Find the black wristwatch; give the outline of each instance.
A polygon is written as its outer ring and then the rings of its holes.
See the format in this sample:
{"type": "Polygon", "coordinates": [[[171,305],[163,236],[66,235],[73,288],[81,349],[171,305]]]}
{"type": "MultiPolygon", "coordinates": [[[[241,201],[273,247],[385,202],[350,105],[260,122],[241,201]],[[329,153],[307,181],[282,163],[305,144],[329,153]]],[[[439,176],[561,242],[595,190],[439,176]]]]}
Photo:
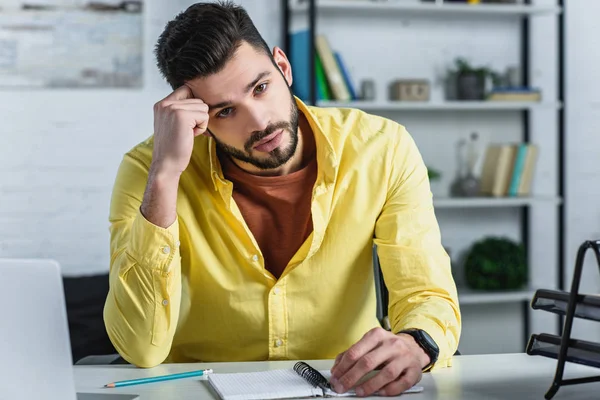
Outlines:
{"type": "Polygon", "coordinates": [[[430,363],[422,369],[424,371],[428,370],[437,360],[439,355],[439,348],[435,342],[428,333],[421,329],[409,329],[403,330],[397,333],[403,333],[411,335],[420,346],[430,358],[430,363]]]}

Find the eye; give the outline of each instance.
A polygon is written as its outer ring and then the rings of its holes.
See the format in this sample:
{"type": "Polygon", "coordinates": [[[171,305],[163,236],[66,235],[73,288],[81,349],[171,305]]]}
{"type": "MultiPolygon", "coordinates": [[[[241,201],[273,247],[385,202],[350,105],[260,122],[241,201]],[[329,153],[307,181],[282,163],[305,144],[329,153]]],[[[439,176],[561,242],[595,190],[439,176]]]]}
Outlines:
{"type": "Polygon", "coordinates": [[[218,113],[217,112],[217,117],[222,118],[224,118],[228,116],[233,112],[233,108],[229,107],[222,110],[218,113]]]}
{"type": "Polygon", "coordinates": [[[267,88],[267,83],[263,83],[259,85],[255,88],[255,93],[263,93],[267,88]]]}

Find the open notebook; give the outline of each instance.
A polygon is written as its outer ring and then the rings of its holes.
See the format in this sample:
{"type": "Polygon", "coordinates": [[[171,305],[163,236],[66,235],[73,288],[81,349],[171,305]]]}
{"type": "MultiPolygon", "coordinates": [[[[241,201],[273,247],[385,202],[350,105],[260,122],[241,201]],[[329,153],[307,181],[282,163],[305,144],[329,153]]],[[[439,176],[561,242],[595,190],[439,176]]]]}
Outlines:
{"type": "MultiPolygon", "coordinates": [[[[269,399],[282,399],[312,397],[350,397],[355,396],[354,391],[338,394],[328,387],[329,371],[320,371],[320,373],[306,364],[300,362],[295,365],[294,369],[244,373],[210,374],[208,378],[209,382],[223,400],[246,400],[269,399]]],[[[403,393],[414,393],[423,391],[423,387],[415,386],[403,393]]]]}

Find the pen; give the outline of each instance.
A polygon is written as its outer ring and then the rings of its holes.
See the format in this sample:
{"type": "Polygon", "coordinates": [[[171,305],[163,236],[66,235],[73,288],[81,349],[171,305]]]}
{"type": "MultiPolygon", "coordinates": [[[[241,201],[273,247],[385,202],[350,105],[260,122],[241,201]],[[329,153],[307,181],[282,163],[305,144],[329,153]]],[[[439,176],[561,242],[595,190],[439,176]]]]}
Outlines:
{"type": "Polygon", "coordinates": [[[156,382],[200,376],[214,372],[212,369],[206,369],[204,370],[200,370],[174,374],[152,377],[136,379],[120,381],[109,383],[104,386],[107,388],[112,388],[135,385],[156,382]]]}

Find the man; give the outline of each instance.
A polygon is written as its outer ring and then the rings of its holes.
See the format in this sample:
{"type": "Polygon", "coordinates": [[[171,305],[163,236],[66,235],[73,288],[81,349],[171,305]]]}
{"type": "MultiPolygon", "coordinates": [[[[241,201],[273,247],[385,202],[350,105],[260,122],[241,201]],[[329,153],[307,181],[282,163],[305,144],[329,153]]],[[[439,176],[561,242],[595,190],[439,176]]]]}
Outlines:
{"type": "Polygon", "coordinates": [[[424,369],[449,365],[460,336],[460,314],[448,257],[442,248],[425,167],[414,142],[404,128],[395,122],[349,109],[324,109],[307,106],[291,94],[292,70],[284,52],[276,46],[271,52],[244,10],[230,3],[193,5],[167,25],[156,46],[158,67],[174,91],[154,106],[154,135],[126,154],[117,175],[111,206],[111,262],[110,289],[105,308],[106,328],[113,343],[125,360],[145,368],[165,362],[218,361],[335,358],[332,387],[340,393],[354,387],[359,395],[396,395],[418,382],[424,369]],[[374,240],[390,297],[389,310],[392,332],[382,329],[377,319],[371,255],[374,240]],[[358,386],[358,380],[377,368],[381,372],[358,386]]]}

